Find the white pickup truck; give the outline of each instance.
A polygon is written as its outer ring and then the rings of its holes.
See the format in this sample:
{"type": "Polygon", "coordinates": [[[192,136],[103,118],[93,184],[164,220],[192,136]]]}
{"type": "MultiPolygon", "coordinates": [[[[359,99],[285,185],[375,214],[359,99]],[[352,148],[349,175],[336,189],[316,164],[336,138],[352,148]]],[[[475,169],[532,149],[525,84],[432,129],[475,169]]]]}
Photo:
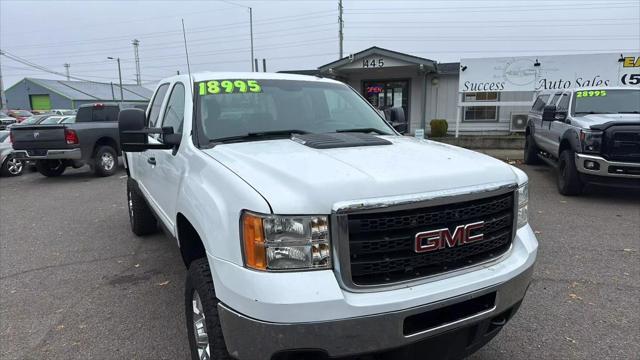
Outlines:
{"type": "Polygon", "coordinates": [[[188,272],[185,295],[187,330],[193,359],[311,359],[399,351],[429,344],[429,355],[457,358],[474,352],[491,339],[516,312],[530,283],[538,245],[527,219],[528,193],[527,176],[519,169],[479,153],[431,141],[401,136],[356,91],[341,82],[317,77],[260,73],[208,73],[170,77],[161,81],[146,113],[137,109],[121,110],[119,117],[120,138],[129,177],[127,187],[130,223],[134,234],[146,235],[160,227],[177,241],[188,272]]]}

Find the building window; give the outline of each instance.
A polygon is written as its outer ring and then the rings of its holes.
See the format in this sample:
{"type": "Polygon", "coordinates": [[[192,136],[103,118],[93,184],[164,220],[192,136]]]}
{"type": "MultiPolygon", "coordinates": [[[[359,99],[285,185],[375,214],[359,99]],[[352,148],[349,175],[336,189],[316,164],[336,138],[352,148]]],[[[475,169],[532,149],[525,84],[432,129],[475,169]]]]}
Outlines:
{"type": "Polygon", "coordinates": [[[498,93],[496,92],[470,92],[464,94],[465,98],[465,102],[482,101],[498,101],[498,93]]]}
{"type": "MultiPolygon", "coordinates": [[[[476,122],[498,122],[498,106],[466,106],[464,109],[464,116],[463,121],[476,122]]],[[[464,102],[484,102],[499,101],[499,93],[495,92],[472,92],[464,94],[464,102]]]]}

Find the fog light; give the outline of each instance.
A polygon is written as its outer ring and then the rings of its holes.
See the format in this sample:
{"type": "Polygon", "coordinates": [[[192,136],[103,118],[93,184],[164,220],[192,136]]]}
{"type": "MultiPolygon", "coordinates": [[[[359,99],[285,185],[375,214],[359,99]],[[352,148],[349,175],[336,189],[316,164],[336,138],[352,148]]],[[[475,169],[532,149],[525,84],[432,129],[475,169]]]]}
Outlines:
{"type": "Polygon", "coordinates": [[[589,160],[585,160],[584,165],[585,168],[591,170],[599,170],[600,166],[597,162],[589,160]]]}

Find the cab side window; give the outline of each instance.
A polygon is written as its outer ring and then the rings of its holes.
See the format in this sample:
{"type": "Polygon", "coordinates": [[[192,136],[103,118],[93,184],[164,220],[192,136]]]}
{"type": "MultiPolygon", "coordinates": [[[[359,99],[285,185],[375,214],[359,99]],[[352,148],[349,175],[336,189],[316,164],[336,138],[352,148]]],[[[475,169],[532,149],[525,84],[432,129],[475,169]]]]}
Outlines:
{"type": "Polygon", "coordinates": [[[565,93],[566,94],[562,94],[562,96],[557,106],[557,110],[560,111],[564,111],[562,112],[568,111],[569,103],[569,95],[565,93]]]}
{"type": "Polygon", "coordinates": [[[549,95],[540,95],[536,100],[533,105],[531,111],[534,112],[538,113],[542,113],[542,112],[549,97],[549,95]]]}
{"type": "Polygon", "coordinates": [[[183,127],[185,104],[185,86],[181,83],[176,83],[172,90],[165,109],[162,123],[162,127],[172,127],[175,134],[176,133],[181,133],[183,127]]]}
{"type": "Polygon", "coordinates": [[[562,95],[561,93],[556,93],[552,99],[549,103],[549,105],[556,105],[558,100],[562,95]]]}
{"type": "Polygon", "coordinates": [[[149,122],[149,127],[155,127],[157,123],[159,116],[161,107],[169,86],[169,84],[162,84],[157,90],[152,103],[151,104],[148,120],[149,122]]]}

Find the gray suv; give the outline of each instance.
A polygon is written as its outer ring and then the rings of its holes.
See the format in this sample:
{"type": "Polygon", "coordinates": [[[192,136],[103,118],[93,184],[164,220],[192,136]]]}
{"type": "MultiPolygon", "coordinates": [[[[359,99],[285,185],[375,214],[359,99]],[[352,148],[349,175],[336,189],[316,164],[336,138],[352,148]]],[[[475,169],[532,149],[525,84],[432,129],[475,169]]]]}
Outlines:
{"type": "Polygon", "coordinates": [[[564,195],[577,195],[583,192],[585,184],[590,183],[640,188],[640,88],[618,88],[581,88],[541,92],[535,101],[529,114],[526,135],[524,158],[525,164],[534,164],[544,161],[558,169],[558,191],[564,195]]]}

